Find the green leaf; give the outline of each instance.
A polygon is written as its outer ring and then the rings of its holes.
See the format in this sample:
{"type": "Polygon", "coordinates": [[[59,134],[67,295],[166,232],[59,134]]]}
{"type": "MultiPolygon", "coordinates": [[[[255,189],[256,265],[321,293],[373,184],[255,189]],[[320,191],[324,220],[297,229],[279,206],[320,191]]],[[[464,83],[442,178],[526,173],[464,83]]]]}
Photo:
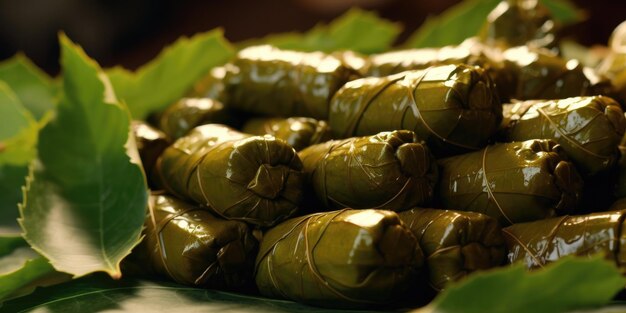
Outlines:
{"type": "Polygon", "coordinates": [[[208,73],[210,69],[226,62],[233,56],[234,51],[228,42],[224,40],[222,30],[219,29],[196,35],[191,38],[182,37],[176,42],[163,50],[159,56],[133,73],[120,67],[108,70],[108,74],[118,97],[126,102],[134,119],[145,119],[149,113],[161,110],[180,98],[190,89],[195,82],[208,73]]]}
{"type": "Polygon", "coordinates": [[[27,242],[20,236],[0,236],[0,303],[6,299],[31,293],[36,286],[45,286],[66,281],[71,277],[69,275],[57,272],[53,268],[45,259],[29,248],[27,242]]]}
{"type": "Polygon", "coordinates": [[[366,54],[380,52],[389,49],[402,30],[400,25],[381,18],[374,13],[354,8],[327,25],[318,25],[306,33],[288,33],[271,35],[261,39],[248,41],[241,43],[242,47],[260,44],[270,44],[283,49],[307,51],[320,51],[331,52],[339,50],[352,50],[366,54]]]}
{"type": "Polygon", "coordinates": [[[0,81],[0,165],[24,165],[31,161],[35,154],[35,146],[37,142],[38,125],[29,111],[25,109],[20,101],[12,90],[2,81],[0,81]]]}
{"type": "Polygon", "coordinates": [[[523,313],[531,311],[535,313],[551,313],[566,312],[570,310],[597,307],[607,304],[615,294],[624,288],[626,281],[614,264],[599,257],[589,258],[581,258],[567,257],[540,270],[529,272],[520,264],[471,276],[457,284],[450,287],[440,294],[430,305],[414,312],[418,313],[452,313],[456,312],[471,313],[483,313],[487,310],[492,313],[523,313]]]}
{"type": "MultiPolygon", "coordinates": [[[[403,45],[408,48],[437,47],[458,44],[470,37],[477,35],[485,22],[488,15],[498,4],[501,0],[465,0],[451,7],[436,17],[430,16],[416,32],[415,31],[403,45]]],[[[584,18],[584,14],[579,10],[568,0],[542,0],[541,2],[549,9],[555,19],[561,23],[566,24],[580,21],[584,18]]]]}
{"type": "Polygon", "coordinates": [[[168,313],[181,312],[185,313],[194,312],[206,312],[225,313],[229,312],[248,313],[302,312],[309,313],[349,313],[358,311],[340,310],[334,310],[312,307],[289,301],[275,300],[264,298],[205,289],[197,289],[171,283],[163,283],[134,280],[113,281],[101,276],[90,276],[57,286],[39,289],[31,295],[6,302],[4,307],[0,308],[0,312],[62,312],[66,313],[79,312],[110,312],[114,310],[118,312],[164,312],[168,313]]]}
{"type": "Polygon", "coordinates": [[[26,108],[31,112],[35,119],[39,120],[54,108],[58,91],[58,86],[43,72],[26,57],[22,54],[18,54],[11,58],[0,63],[0,79],[6,82],[17,95],[26,108]]]}
{"type": "Polygon", "coordinates": [[[147,189],[145,179],[136,156],[137,152],[130,134],[130,117],[124,107],[117,102],[107,79],[97,64],[86,56],[84,52],[62,34],[60,38],[63,76],[63,94],[57,109],[56,118],[41,131],[38,148],[39,160],[33,163],[24,190],[24,200],[20,207],[21,217],[19,221],[24,233],[24,237],[34,249],[48,259],[57,270],[78,276],[97,271],[105,271],[113,277],[121,277],[119,263],[139,242],[147,201],[147,189]],[[131,163],[130,154],[134,158],[131,163]]]}
{"type": "Polygon", "coordinates": [[[1,165],[0,170],[0,234],[15,234],[20,232],[19,226],[16,219],[19,217],[18,205],[22,200],[22,193],[21,188],[25,181],[25,178],[28,174],[28,166],[23,166],[1,165]]]}

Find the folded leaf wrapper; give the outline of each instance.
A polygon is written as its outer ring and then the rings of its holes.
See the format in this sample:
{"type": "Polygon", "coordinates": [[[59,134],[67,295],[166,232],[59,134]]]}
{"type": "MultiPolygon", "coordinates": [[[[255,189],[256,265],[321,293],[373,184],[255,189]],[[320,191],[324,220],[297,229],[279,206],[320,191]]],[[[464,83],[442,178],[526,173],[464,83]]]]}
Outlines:
{"type": "Polygon", "coordinates": [[[278,49],[268,45],[251,47],[241,50],[226,73],[224,80],[225,84],[225,95],[229,106],[245,112],[269,116],[303,116],[326,120],[328,116],[329,101],[336,91],[348,81],[359,76],[355,71],[334,56],[318,52],[309,53],[283,50],[278,49]]]}
{"type": "Polygon", "coordinates": [[[183,98],[170,106],[160,115],[159,126],[161,130],[167,134],[170,138],[175,139],[182,137],[186,134],[193,128],[200,125],[213,123],[220,124],[226,124],[235,127],[239,125],[238,118],[236,114],[229,110],[218,100],[207,98],[183,98]]]}
{"type": "Polygon", "coordinates": [[[448,65],[429,68],[425,70],[405,72],[385,77],[372,77],[355,80],[346,84],[332,99],[329,123],[336,138],[372,135],[385,131],[402,130],[413,130],[419,139],[425,141],[435,156],[451,155],[480,149],[486,145],[488,140],[497,130],[502,118],[502,108],[494,84],[482,68],[463,65],[448,65]]]}
{"type": "Polygon", "coordinates": [[[567,255],[589,256],[603,252],[609,260],[613,260],[623,273],[626,273],[626,234],[624,226],[626,210],[603,212],[577,216],[564,216],[533,222],[516,224],[502,229],[508,249],[508,259],[509,263],[522,262],[529,268],[538,268],[567,255]]]}
{"type": "Polygon", "coordinates": [[[589,176],[611,168],[616,164],[620,154],[617,147],[623,137],[626,126],[626,120],[619,104],[609,97],[599,96],[591,97],[577,97],[565,99],[547,101],[533,100],[504,105],[504,118],[509,121],[505,133],[506,141],[522,141],[536,138],[551,139],[559,144],[584,176],[589,176]]]}
{"type": "Polygon", "coordinates": [[[264,236],[256,263],[256,284],[262,294],[271,297],[290,299],[318,306],[341,307],[370,307],[374,305],[390,304],[401,295],[416,276],[423,263],[423,254],[415,237],[394,212],[379,210],[343,210],[334,212],[318,213],[288,220],[269,230],[264,236]]]}
{"type": "Polygon", "coordinates": [[[410,210],[398,213],[399,217],[411,230],[418,240],[426,259],[426,265],[429,275],[429,285],[438,292],[443,289],[451,282],[456,281],[477,270],[488,269],[502,264],[505,256],[505,247],[500,227],[496,220],[486,215],[480,213],[433,209],[415,208],[410,210]]]}
{"type": "Polygon", "coordinates": [[[426,205],[432,202],[438,172],[437,165],[428,148],[419,142],[412,131],[394,131],[392,132],[383,132],[373,136],[349,138],[350,139],[332,141],[312,146],[301,151],[299,155],[303,163],[307,186],[306,191],[313,192],[314,196],[307,197],[307,200],[312,198],[318,201],[305,201],[310,206],[321,206],[329,210],[345,208],[362,209],[368,208],[401,211],[415,206],[426,205]]]}
{"type": "Polygon", "coordinates": [[[197,205],[192,205],[171,196],[161,195],[152,195],[150,199],[150,213],[146,220],[145,239],[145,244],[151,264],[155,271],[172,279],[178,283],[202,287],[234,289],[252,282],[255,256],[258,251],[258,244],[249,228],[245,223],[237,221],[230,221],[219,218],[197,205]]]}
{"type": "Polygon", "coordinates": [[[289,144],[297,151],[301,150],[309,146],[330,140],[332,135],[328,124],[324,121],[311,118],[301,117],[292,117],[290,118],[254,118],[246,122],[242,129],[243,132],[256,135],[263,135],[267,134],[286,141],[289,144]]]}
{"type": "Polygon", "coordinates": [[[158,159],[165,149],[170,145],[170,141],[164,133],[156,129],[141,121],[132,121],[132,129],[141,161],[147,178],[150,185],[150,187],[155,187],[156,177],[156,164],[158,159]]]}
{"type": "Polygon", "coordinates": [[[212,211],[223,218],[238,220],[261,226],[270,226],[289,217],[296,212],[302,196],[302,164],[294,149],[282,140],[269,136],[253,136],[241,133],[222,125],[210,124],[194,128],[188,135],[179,139],[163,153],[157,164],[160,183],[168,191],[182,198],[206,205],[212,211]]]}
{"type": "Polygon", "coordinates": [[[538,220],[569,212],[576,208],[580,197],[583,183],[574,165],[566,160],[562,150],[553,140],[529,140],[522,142],[495,144],[480,151],[439,160],[441,172],[437,195],[443,207],[482,213],[496,218],[503,225],[538,220]]]}
{"type": "Polygon", "coordinates": [[[226,65],[213,68],[210,72],[201,79],[195,83],[191,90],[188,92],[188,96],[192,98],[209,98],[224,102],[226,101],[225,94],[224,78],[229,67],[232,67],[231,63],[226,65]]]}

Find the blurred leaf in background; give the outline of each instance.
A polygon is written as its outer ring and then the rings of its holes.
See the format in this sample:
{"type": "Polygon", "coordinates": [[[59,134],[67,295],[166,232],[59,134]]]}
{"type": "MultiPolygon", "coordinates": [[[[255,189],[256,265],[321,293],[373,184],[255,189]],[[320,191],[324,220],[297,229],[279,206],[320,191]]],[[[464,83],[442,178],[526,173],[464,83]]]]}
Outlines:
{"type": "MultiPolygon", "coordinates": [[[[502,0],[465,0],[451,7],[439,15],[428,17],[424,23],[411,35],[403,45],[406,48],[438,47],[458,44],[469,37],[476,36],[485,22],[488,15],[502,0]]],[[[568,0],[541,0],[541,3],[548,8],[555,20],[563,24],[569,24],[581,21],[585,16],[583,12],[578,9],[568,0]]]]}

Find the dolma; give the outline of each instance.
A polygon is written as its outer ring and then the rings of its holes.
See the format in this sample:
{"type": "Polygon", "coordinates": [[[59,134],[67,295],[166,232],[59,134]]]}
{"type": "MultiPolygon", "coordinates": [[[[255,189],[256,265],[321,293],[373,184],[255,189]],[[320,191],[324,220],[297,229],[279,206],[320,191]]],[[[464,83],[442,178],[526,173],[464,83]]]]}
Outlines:
{"type": "Polygon", "coordinates": [[[302,196],[302,164],[294,149],[285,142],[272,136],[253,136],[238,132],[224,125],[210,124],[194,128],[188,135],[179,139],[162,154],[157,165],[160,182],[167,191],[181,198],[203,204],[216,214],[224,218],[244,221],[255,225],[270,226],[289,217],[296,212],[302,196]]]}
{"type": "Polygon", "coordinates": [[[281,50],[268,45],[251,47],[241,50],[233,61],[234,66],[227,70],[224,80],[227,105],[244,112],[270,116],[288,117],[293,116],[302,116],[325,120],[328,116],[328,106],[331,96],[346,82],[359,76],[354,70],[343,64],[337,57],[319,52],[310,53],[281,50]]]}
{"type": "Polygon", "coordinates": [[[176,139],[181,137],[188,133],[191,129],[197,126],[214,123],[219,124],[229,124],[235,127],[240,123],[237,122],[238,117],[231,111],[224,107],[223,103],[217,100],[206,98],[182,98],[167,108],[160,116],[159,125],[160,129],[164,132],[171,138],[176,139]]]}
{"type": "Polygon", "coordinates": [[[418,141],[414,133],[410,131],[402,130],[390,132],[382,132],[374,136],[358,137],[327,142],[309,147],[299,152],[303,165],[307,191],[314,191],[314,196],[306,195],[308,206],[318,206],[330,210],[345,208],[362,209],[368,208],[401,211],[416,206],[431,204],[438,174],[437,165],[428,148],[418,141]]]}
{"type": "Polygon", "coordinates": [[[561,147],[551,140],[529,140],[520,142],[494,144],[479,151],[438,160],[441,170],[437,193],[442,207],[482,213],[497,218],[501,225],[505,225],[547,218],[560,214],[565,214],[576,209],[582,189],[582,181],[574,165],[566,160],[561,147]]]}
{"type": "Polygon", "coordinates": [[[623,141],[618,147],[620,151],[620,157],[618,163],[618,168],[617,181],[616,181],[614,193],[617,198],[626,198],[626,145],[623,141]]]}
{"type": "Polygon", "coordinates": [[[242,131],[249,134],[260,135],[268,134],[280,139],[284,140],[289,144],[297,151],[299,151],[309,146],[330,140],[332,135],[328,124],[324,121],[311,118],[301,117],[293,117],[289,118],[254,118],[247,121],[243,126],[242,131]]]}
{"type": "Polygon", "coordinates": [[[610,82],[596,73],[590,68],[585,68],[576,59],[566,60],[544,49],[533,49],[526,46],[521,46],[505,50],[502,54],[504,62],[504,70],[512,73],[513,81],[509,82],[511,90],[511,98],[520,100],[541,99],[561,99],[570,97],[594,95],[609,95],[613,93],[610,82]]]}
{"type": "Polygon", "coordinates": [[[483,214],[472,212],[418,208],[398,213],[399,217],[411,230],[416,237],[425,256],[426,266],[429,276],[429,285],[437,291],[444,289],[449,283],[456,281],[475,271],[487,269],[503,264],[505,254],[505,248],[500,226],[495,219],[483,214]]]}
{"type": "Polygon", "coordinates": [[[179,283],[201,287],[226,288],[231,289],[241,287],[253,281],[254,260],[258,251],[258,244],[247,225],[243,222],[226,220],[219,218],[197,205],[193,205],[166,195],[151,195],[150,200],[150,213],[146,219],[145,239],[145,245],[150,264],[156,272],[168,277],[179,283]]]}
{"type": "Polygon", "coordinates": [[[140,121],[132,121],[132,128],[139,155],[149,184],[152,189],[156,187],[155,181],[156,179],[156,164],[158,159],[165,149],[170,145],[170,141],[164,133],[145,123],[140,121]]]}
{"type": "Polygon", "coordinates": [[[609,78],[614,86],[616,95],[622,104],[626,103],[626,22],[623,22],[617,26],[611,35],[608,45],[610,49],[609,52],[600,64],[599,64],[597,69],[599,73],[609,78]]]}
{"type": "Polygon", "coordinates": [[[481,41],[488,45],[505,48],[525,45],[537,48],[547,48],[557,52],[558,48],[558,43],[556,39],[556,25],[549,12],[546,8],[540,1],[514,0],[503,0],[489,13],[481,31],[480,36],[481,41]]]}
{"type": "Polygon", "coordinates": [[[226,101],[224,89],[224,80],[227,70],[233,65],[229,64],[225,64],[227,65],[212,68],[203,78],[196,82],[192,88],[188,93],[188,97],[195,98],[209,98],[224,102],[226,101]]]}
{"type": "Polygon", "coordinates": [[[330,54],[340,60],[343,64],[357,73],[361,76],[367,76],[367,70],[369,62],[369,57],[360,54],[354,51],[348,50],[342,50],[336,51],[330,54]]]}
{"type": "Polygon", "coordinates": [[[419,271],[423,264],[423,254],[415,237],[394,212],[379,210],[343,210],[333,212],[317,213],[288,220],[269,230],[264,235],[256,262],[255,273],[256,284],[261,294],[270,297],[289,299],[318,306],[339,307],[370,307],[374,305],[391,304],[399,295],[404,293],[412,280],[418,279],[419,271]]]}
{"type": "Polygon", "coordinates": [[[620,155],[617,147],[623,137],[626,126],[626,120],[619,104],[611,98],[603,96],[593,96],[589,97],[576,97],[558,100],[543,101],[539,100],[533,100],[504,105],[503,113],[508,123],[505,133],[505,141],[522,141],[536,138],[551,139],[557,142],[570,158],[582,175],[587,177],[612,168],[616,163],[620,155]]]}
{"type": "Polygon", "coordinates": [[[600,253],[604,253],[608,259],[614,261],[621,270],[626,273],[626,231],[624,231],[625,210],[617,211],[603,212],[577,216],[564,216],[533,222],[516,224],[503,229],[504,238],[509,252],[507,257],[509,263],[522,262],[528,269],[542,267],[548,263],[556,261],[560,258],[568,255],[589,256],[600,253]]]}
{"type": "Polygon", "coordinates": [[[434,67],[424,70],[409,71],[385,77],[371,77],[351,81],[339,90],[331,101],[329,122],[335,138],[372,135],[385,131],[402,130],[410,130],[415,132],[418,139],[425,141],[435,156],[451,155],[480,149],[486,145],[489,138],[498,130],[502,117],[502,108],[493,82],[481,68],[463,65],[448,65],[434,67]]]}

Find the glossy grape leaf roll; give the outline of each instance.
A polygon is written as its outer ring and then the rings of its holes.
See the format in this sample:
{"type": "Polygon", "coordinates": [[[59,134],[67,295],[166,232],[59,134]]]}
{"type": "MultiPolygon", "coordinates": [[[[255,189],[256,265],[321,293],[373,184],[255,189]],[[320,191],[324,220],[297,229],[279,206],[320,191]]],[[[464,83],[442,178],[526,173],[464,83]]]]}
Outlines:
{"type": "Polygon", "coordinates": [[[574,165],[566,160],[563,150],[554,141],[537,139],[520,142],[504,143],[487,146],[484,150],[438,160],[441,170],[437,193],[442,206],[446,208],[454,208],[458,210],[478,212],[494,217],[503,225],[542,219],[569,212],[576,209],[582,189],[583,183],[574,165]]]}
{"type": "Polygon", "coordinates": [[[379,210],[342,210],[333,212],[317,213],[288,220],[267,231],[264,235],[256,262],[255,280],[260,293],[269,297],[289,299],[317,306],[338,307],[363,307],[367,308],[377,305],[393,303],[406,289],[412,280],[419,279],[417,275],[423,264],[423,254],[415,237],[394,212],[379,210]]]}
{"type": "Polygon", "coordinates": [[[537,138],[552,139],[558,143],[583,175],[588,176],[612,168],[616,163],[620,155],[617,147],[623,137],[626,126],[626,120],[619,104],[611,98],[603,96],[592,96],[590,97],[577,97],[558,100],[532,100],[504,105],[504,114],[506,125],[505,137],[506,141],[520,141],[537,138]]]}
{"type": "Polygon", "coordinates": [[[289,144],[297,151],[299,151],[309,146],[330,140],[332,136],[329,125],[324,121],[311,118],[301,117],[292,117],[290,118],[254,118],[247,121],[243,126],[242,131],[249,134],[260,135],[268,134],[284,140],[289,144]]]}
{"type": "Polygon", "coordinates": [[[395,211],[402,211],[415,206],[426,205],[432,202],[438,172],[437,165],[428,148],[418,141],[414,133],[410,131],[403,130],[390,132],[382,132],[373,136],[357,137],[341,140],[330,141],[309,147],[299,152],[303,165],[306,181],[306,191],[315,193],[309,199],[314,198],[318,201],[309,201],[308,205],[329,210],[345,208],[362,209],[371,208],[395,211]]]}
{"type": "Polygon", "coordinates": [[[236,114],[224,107],[223,102],[209,98],[182,98],[170,106],[160,115],[159,128],[171,138],[176,139],[181,137],[188,133],[193,128],[205,124],[226,124],[235,127],[239,125],[239,118],[236,114]]]}
{"type": "Polygon", "coordinates": [[[410,71],[384,77],[371,77],[351,81],[338,91],[332,100],[329,123],[336,138],[373,135],[383,131],[408,130],[414,131],[418,139],[425,141],[435,156],[456,154],[480,149],[486,145],[488,140],[497,130],[502,118],[502,107],[493,82],[482,68],[463,65],[445,65],[422,70],[410,71]]]}
{"type": "Polygon", "coordinates": [[[348,81],[359,76],[355,70],[344,64],[336,57],[320,52],[300,52],[283,50],[267,45],[250,47],[242,50],[238,53],[231,66],[227,69],[224,80],[225,86],[224,92],[229,106],[245,112],[269,116],[303,116],[326,120],[328,116],[328,105],[331,98],[339,88],[348,81]]]}
{"type": "Polygon", "coordinates": [[[626,274],[626,231],[624,231],[624,225],[626,210],[603,212],[577,216],[565,216],[532,222],[516,224],[502,229],[508,249],[508,263],[522,262],[529,268],[535,268],[542,267],[548,263],[556,261],[560,258],[568,255],[589,256],[600,253],[606,254],[607,259],[615,261],[617,266],[626,274]]]}
{"type": "Polygon", "coordinates": [[[190,204],[167,195],[151,195],[149,206],[150,210],[146,220],[145,239],[143,245],[147,251],[148,258],[153,269],[157,272],[179,283],[201,287],[226,288],[231,289],[243,286],[253,281],[254,260],[258,251],[258,243],[245,223],[220,219],[198,205],[190,204]]]}
{"type": "Polygon", "coordinates": [[[159,180],[165,189],[181,198],[202,204],[223,218],[238,220],[261,226],[270,226],[289,217],[296,212],[302,196],[302,164],[294,149],[284,141],[271,136],[253,136],[238,132],[223,125],[209,124],[194,128],[188,135],[179,139],[163,153],[158,163],[159,180]]]}
{"type": "Polygon", "coordinates": [[[475,271],[487,269],[503,264],[505,254],[505,247],[500,225],[495,219],[481,213],[421,208],[414,208],[410,210],[398,213],[399,217],[411,230],[418,240],[426,260],[426,266],[429,276],[429,285],[437,291],[444,289],[449,283],[456,281],[475,271]]]}
{"type": "Polygon", "coordinates": [[[139,155],[142,162],[143,168],[151,188],[155,188],[156,176],[156,164],[158,159],[165,149],[171,144],[165,133],[141,121],[132,121],[132,128],[139,155]]]}

